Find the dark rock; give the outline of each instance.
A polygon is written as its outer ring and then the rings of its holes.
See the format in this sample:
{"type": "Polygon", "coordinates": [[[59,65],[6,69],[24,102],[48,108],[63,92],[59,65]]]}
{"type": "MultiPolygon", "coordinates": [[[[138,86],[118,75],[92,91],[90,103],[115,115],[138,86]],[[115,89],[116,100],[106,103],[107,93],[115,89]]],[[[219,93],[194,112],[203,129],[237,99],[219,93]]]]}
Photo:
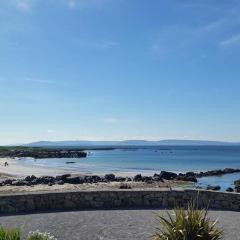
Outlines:
{"type": "Polygon", "coordinates": [[[128,182],[132,181],[132,178],[128,177],[126,179],[127,183],[128,182]]]}
{"type": "Polygon", "coordinates": [[[176,179],[178,175],[176,173],[164,171],[161,171],[160,176],[162,178],[168,180],[172,180],[176,179]]]}
{"type": "Polygon", "coordinates": [[[65,179],[65,183],[74,184],[78,184],[83,183],[84,180],[81,178],[77,176],[72,176],[68,177],[65,179]]]}
{"type": "Polygon", "coordinates": [[[119,187],[119,189],[131,189],[131,186],[127,184],[121,184],[119,187]]]}
{"type": "Polygon", "coordinates": [[[24,180],[16,180],[12,182],[12,185],[15,186],[29,186],[30,184],[30,183],[24,180]]]}
{"type": "Polygon", "coordinates": [[[187,177],[195,177],[196,175],[196,173],[192,172],[188,172],[184,175],[187,177]]]}
{"type": "Polygon", "coordinates": [[[154,182],[153,181],[152,177],[144,176],[143,178],[142,176],[142,181],[150,184],[150,183],[154,182]]]}
{"type": "Polygon", "coordinates": [[[54,184],[63,185],[64,185],[64,181],[63,180],[59,180],[54,182],[56,183],[54,184]]]}
{"type": "Polygon", "coordinates": [[[71,174],[62,174],[64,175],[56,176],[55,180],[57,181],[62,180],[64,181],[66,178],[71,176],[71,174]]]}
{"type": "Polygon", "coordinates": [[[180,181],[196,182],[197,182],[197,178],[194,176],[185,176],[187,175],[179,176],[178,174],[178,177],[176,179],[180,181]]]}
{"type": "Polygon", "coordinates": [[[234,180],[235,190],[236,192],[240,192],[240,179],[235,181],[234,180]]]}
{"type": "Polygon", "coordinates": [[[138,175],[134,176],[133,181],[139,182],[142,181],[142,175],[140,174],[136,174],[138,175]]]}
{"type": "Polygon", "coordinates": [[[115,175],[113,174],[106,174],[105,177],[106,180],[109,181],[114,181],[115,179],[115,175]]]}
{"type": "Polygon", "coordinates": [[[124,177],[116,177],[115,180],[117,182],[122,182],[126,181],[126,178],[124,177]]]}
{"type": "Polygon", "coordinates": [[[15,179],[8,179],[4,180],[3,184],[4,182],[4,185],[11,185],[13,181],[17,180],[15,179]]]}
{"type": "Polygon", "coordinates": [[[38,178],[41,183],[44,184],[54,183],[55,182],[55,178],[51,176],[43,176],[38,178]]]}
{"type": "Polygon", "coordinates": [[[152,179],[154,180],[152,181],[159,181],[163,182],[163,180],[160,175],[161,174],[155,174],[157,173],[154,174],[152,179]]]}
{"type": "Polygon", "coordinates": [[[234,189],[230,187],[225,190],[228,192],[234,192],[234,189]]]}
{"type": "Polygon", "coordinates": [[[25,181],[31,182],[37,178],[36,176],[32,175],[31,176],[27,176],[25,179],[25,181]]]}
{"type": "Polygon", "coordinates": [[[90,176],[92,180],[92,184],[93,183],[101,182],[102,180],[102,178],[96,175],[92,175],[94,176],[90,176]]]}
{"type": "Polygon", "coordinates": [[[207,190],[219,191],[221,188],[221,187],[217,185],[217,186],[208,185],[207,188],[207,190]]]}

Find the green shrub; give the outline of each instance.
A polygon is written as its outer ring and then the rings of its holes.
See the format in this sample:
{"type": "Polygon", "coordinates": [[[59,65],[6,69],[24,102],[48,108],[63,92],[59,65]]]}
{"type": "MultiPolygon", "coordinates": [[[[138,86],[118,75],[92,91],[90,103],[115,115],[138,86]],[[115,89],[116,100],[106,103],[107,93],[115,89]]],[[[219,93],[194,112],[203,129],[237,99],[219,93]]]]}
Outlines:
{"type": "Polygon", "coordinates": [[[38,231],[32,232],[30,232],[27,238],[27,240],[57,240],[56,238],[49,233],[41,233],[41,232],[37,230],[38,231]]]}
{"type": "Polygon", "coordinates": [[[166,217],[158,215],[158,219],[161,226],[155,230],[156,232],[153,237],[154,240],[218,240],[222,239],[222,230],[219,230],[216,226],[217,221],[212,222],[208,216],[208,210],[204,209],[198,210],[196,206],[195,202],[191,202],[186,210],[182,208],[175,208],[173,212],[174,212],[173,216],[168,212],[166,217]]]}
{"type": "Polygon", "coordinates": [[[7,229],[0,227],[0,240],[20,240],[20,231],[15,229],[7,229]]]}

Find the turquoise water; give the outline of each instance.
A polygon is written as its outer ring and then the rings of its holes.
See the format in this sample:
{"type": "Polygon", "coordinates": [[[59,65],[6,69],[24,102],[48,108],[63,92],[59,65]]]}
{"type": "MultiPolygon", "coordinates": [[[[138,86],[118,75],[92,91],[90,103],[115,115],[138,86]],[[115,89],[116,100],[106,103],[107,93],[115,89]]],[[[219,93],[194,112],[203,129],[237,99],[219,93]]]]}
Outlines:
{"type": "MultiPolygon", "coordinates": [[[[240,146],[198,147],[193,147],[189,146],[185,147],[172,147],[150,147],[134,149],[99,150],[90,151],[87,158],[73,159],[40,159],[36,160],[30,159],[22,159],[21,164],[25,165],[46,166],[50,168],[55,168],[85,173],[121,173],[134,173],[151,174],[164,170],[178,172],[195,171],[195,172],[229,168],[240,168],[240,146]],[[71,164],[66,164],[67,160],[76,162],[71,164]]],[[[202,186],[206,186],[208,183],[220,185],[225,188],[232,184],[235,179],[240,179],[240,174],[231,174],[216,178],[203,178],[199,181],[202,186]]]]}

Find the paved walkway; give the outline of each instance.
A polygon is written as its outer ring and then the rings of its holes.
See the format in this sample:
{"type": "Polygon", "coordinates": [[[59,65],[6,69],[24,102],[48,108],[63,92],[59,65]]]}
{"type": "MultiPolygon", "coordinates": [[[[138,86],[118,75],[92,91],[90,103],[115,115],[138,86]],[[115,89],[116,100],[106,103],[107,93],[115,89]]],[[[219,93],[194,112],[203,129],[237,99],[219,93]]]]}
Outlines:
{"type": "MultiPolygon", "coordinates": [[[[144,240],[148,239],[154,231],[156,224],[155,218],[153,213],[160,213],[164,215],[165,211],[147,210],[100,210],[96,211],[84,211],[66,212],[48,213],[0,217],[0,224],[5,227],[18,228],[22,229],[24,237],[30,231],[39,229],[41,231],[45,231],[50,232],[56,236],[58,240],[128,240],[144,240]]],[[[226,240],[240,240],[240,212],[232,212],[214,211],[209,214],[214,219],[219,218],[219,224],[224,228],[226,240]]]]}

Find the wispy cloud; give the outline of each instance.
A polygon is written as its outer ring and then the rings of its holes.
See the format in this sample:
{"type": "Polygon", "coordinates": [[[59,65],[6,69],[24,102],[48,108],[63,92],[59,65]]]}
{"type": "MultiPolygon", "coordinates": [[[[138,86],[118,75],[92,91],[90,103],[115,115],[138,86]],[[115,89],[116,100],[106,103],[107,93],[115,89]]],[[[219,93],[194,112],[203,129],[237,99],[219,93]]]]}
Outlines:
{"type": "Polygon", "coordinates": [[[112,124],[123,123],[130,123],[135,121],[132,119],[117,118],[115,117],[106,117],[108,118],[104,118],[103,121],[106,123],[112,124]]]}
{"type": "MultiPolygon", "coordinates": [[[[210,21],[209,19],[207,22],[206,18],[201,18],[201,14],[198,22],[193,23],[189,22],[182,22],[178,24],[166,25],[161,25],[158,34],[154,37],[152,42],[151,47],[152,52],[158,56],[162,57],[167,55],[172,56],[172,54],[179,54],[184,55],[197,53],[198,54],[204,53],[205,46],[209,46],[213,48],[217,48],[225,46],[229,46],[238,43],[240,36],[235,35],[228,39],[223,39],[228,35],[234,32],[239,27],[240,21],[239,10],[240,12],[240,4],[233,5],[229,4],[229,6],[223,5],[226,7],[215,7],[217,6],[204,1],[202,2],[191,2],[187,7],[198,14],[200,8],[204,9],[206,13],[212,16],[210,21]],[[194,51],[188,51],[192,47],[194,51]]],[[[186,8],[186,5],[185,6],[181,4],[182,5],[178,5],[178,9],[186,8]]]]}
{"type": "Polygon", "coordinates": [[[26,12],[30,11],[32,7],[34,0],[11,0],[12,5],[13,5],[21,11],[26,12]]]}
{"type": "Polygon", "coordinates": [[[235,35],[234,35],[229,38],[224,40],[219,43],[220,47],[229,47],[235,45],[240,45],[240,33],[235,35]]]}
{"type": "Polygon", "coordinates": [[[79,9],[91,8],[95,8],[99,10],[100,10],[106,7],[109,3],[113,2],[113,0],[64,0],[67,4],[68,7],[72,9],[78,8],[79,9]]]}
{"type": "Polygon", "coordinates": [[[28,82],[36,83],[45,84],[58,84],[58,82],[49,80],[39,79],[27,77],[23,79],[23,81],[28,82]]]}
{"type": "Polygon", "coordinates": [[[47,131],[48,134],[52,134],[56,132],[55,130],[49,129],[47,131]]]}
{"type": "Polygon", "coordinates": [[[111,49],[116,47],[120,44],[116,41],[110,40],[101,40],[83,39],[78,39],[76,38],[72,40],[73,44],[75,44],[79,47],[89,48],[96,49],[111,49]]]}

